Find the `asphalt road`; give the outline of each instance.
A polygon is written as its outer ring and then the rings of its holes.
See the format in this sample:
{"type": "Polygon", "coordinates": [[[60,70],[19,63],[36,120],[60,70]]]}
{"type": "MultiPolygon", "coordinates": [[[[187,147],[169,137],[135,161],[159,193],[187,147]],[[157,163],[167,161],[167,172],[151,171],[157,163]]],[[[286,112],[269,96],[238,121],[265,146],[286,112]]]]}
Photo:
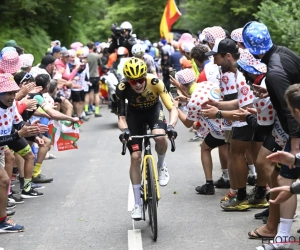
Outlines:
{"type": "MultiPolygon", "coordinates": [[[[199,142],[188,142],[189,138],[193,136],[179,121],[177,128],[179,135],[176,141],[177,150],[173,154],[169,148],[166,159],[170,175],[170,183],[161,189],[162,198],[158,207],[158,238],[156,243],[152,241],[150,228],[148,223],[143,221],[135,222],[135,232],[128,209],[129,196],[129,154],[121,156],[121,145],[118,139],[119,131],[116,124],[117,118],[104,106],[101,110],[103,118],[92,118],[82,126],[81,138],[79,142],[79,149],[62,152],[53,152],[59,159],[44,162],[42,173],[54,178],[53,184],[45,184],[44,197],[27,200],[16,208],[17,213],[12,217],[16,222],[25,225],[25,232],[16,234],[6,234],[0,235],[0,246],[7,250],[29,249],[34,250],[81,250],[94,249],[113,250],[138,249],[141,244],[143,249],[198,250],[222,249],[229,250],[243,250],[254,249],[262,243],[257,240],[248,240],[247,232],[261,226],[262,222],[254,219],[253,215],[260,210],[254,210],[246,212],[223,212],[219,205],[220,200],[227,190],[216,190],[216,194],[212,196],[197,195],[194,188],[205,181],[201,164],[199,142]]],[[[214,179],[219,178],[221,172],[217,151],[213,151],[214,165],[214,179]]],[[[293,234],[298,237],[296,230],[300,225],[296,220],[293,226],[293,234]]],[[[293,248],[300,249],[300,245],[293,248]]]]}

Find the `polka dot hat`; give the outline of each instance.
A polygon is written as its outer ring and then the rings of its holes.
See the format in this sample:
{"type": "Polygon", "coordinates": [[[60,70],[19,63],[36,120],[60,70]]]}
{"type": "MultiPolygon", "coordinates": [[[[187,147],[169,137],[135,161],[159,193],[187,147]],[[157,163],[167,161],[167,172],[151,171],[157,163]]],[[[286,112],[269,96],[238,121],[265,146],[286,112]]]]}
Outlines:
{"type": "Polygon", "coordinates": [[[205,36],[205,40],[210,43],[214,44],[216,39],[218,38],[222,39],[226,38],[226,34],[222,27],[218,26],[213,26],[215,27],[208,28],[203,31],[203,32],[205,36]]]}
{"type": "Polygon", "coordinates": [[[23,54],[19,56],[19,57],[21,61],[22,65],[21,67],[23,68],[27,68],[32,66],[34,61],[34,56],[31,54],[23,54]]]}
{"type": "Polygon", "coordinates": [[[22,64],[18,54],[16,51],[11,50],[4,53],[2,56],[2,60],[0,62],[0,70],[4,73],[14,73],[18,72],[21,68],[22,64]]]}
{"type": "Polygon", "coordinates": [[[180,71],[179,71],[175,74],[175,78],[182,84],[185,85],[183,84],[188,84],[194,82],[196,79],[194,72],[191,69],[187,68],[185,69],[184,69],[180,71]]]}
{"type": "Polygon", "coordinates": [[[254,57],[248,50],[242,50],[242,52],[238,61],[237,62],[240,67],[244,70],[252,74],[259,75],[267,72],[267,66],[259,60],[255,58],[254,57]]]}
{"type": "Polygon", "coordinates": [[[231,39],[237,42],[243,42],[242,34],[243,28],[238,28],[240,29],[236,29],[232,31],[231,35],[231,39]]]}
{"type": "Polygon", "coordinates": [[[20,89],[16,82],[15,83],[14,78],[12,74],[6,73],[2,73],[4,74],[0,74],[0,93],[10,92],[14,91],[18,91],[20,89]]]}

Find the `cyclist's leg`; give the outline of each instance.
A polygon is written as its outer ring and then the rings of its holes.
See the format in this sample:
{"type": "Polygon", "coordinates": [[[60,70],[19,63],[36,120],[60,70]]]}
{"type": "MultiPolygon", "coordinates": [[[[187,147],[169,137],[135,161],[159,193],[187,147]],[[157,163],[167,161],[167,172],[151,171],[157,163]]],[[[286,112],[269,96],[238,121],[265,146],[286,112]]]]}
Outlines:
{"type": "MultiPolygon", "coordinates": [[[[162,104],[159,101],[153,108],[150,114],[150,111],[149,113],[148,120],[147,122],[152,132],[152,134],[165,134],[167,128],[165,116],[164,116],[162,104]]],[[[162,168],[165,164],[164,159],[165,159],[165,155],[168,147],[168,143],[166,137],[164,136],[160,136],[162,137],[156,137],[155,140],[156,144],[155,145],[155,149],[157,153],[158,158],[157,167],[158,169],[162,168]]]]}
{"type": "MultiPolygon", "coordinates": [[[[142,211],[141,207],[142,203],[141,198],[141,172],[140,168],[142,159],[142,139],[133,139],[127,142],[127,146],[131,156],[130,173],[130,177],[133,188],[134,195],[135,199],[135,206],[132,212],[132,219],[140,219],[142,215],[142,211]]],[[[137,113],[129,109],[128,108],[126,120],[128,127],[132,135],[142,135],[143,131],[143,121],[141,113],[137,113]]]]}
{"type": "MultiPolygon", "coordinates": [[[[159,185],[163,186],[167,185],[169,181],[169,174],[167,166],[166,167],[165,157],[168,145],[167,141],[166,136],[162,136],[160,137],[156,137],[155,140],[156,142],[155,147],[155,151],[156,149],[158,159],[157,166],[159,181],[159,185]]],[[[149,113],[147,122],[152,132],[152,134],[165,134],[167,128],[165,116],[164,116],[162,104],[159,101],[153,108],[150,114],[150,111],[149,113]]]]}

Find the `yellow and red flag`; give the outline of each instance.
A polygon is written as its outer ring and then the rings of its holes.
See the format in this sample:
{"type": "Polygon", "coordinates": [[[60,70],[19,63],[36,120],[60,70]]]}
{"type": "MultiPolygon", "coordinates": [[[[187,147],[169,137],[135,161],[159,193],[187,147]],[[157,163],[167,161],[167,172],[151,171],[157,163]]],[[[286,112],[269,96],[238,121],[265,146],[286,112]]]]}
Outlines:
{"type": "Polygon", "coordinates": [[[172,25],[176,22],[181,15],[181,14],[178,8],[177,7],[175,0],[168,0],[168,1],[163,14],[160,25],[160,34],[162,38],[166,38],[171,29],[172,25]]]}

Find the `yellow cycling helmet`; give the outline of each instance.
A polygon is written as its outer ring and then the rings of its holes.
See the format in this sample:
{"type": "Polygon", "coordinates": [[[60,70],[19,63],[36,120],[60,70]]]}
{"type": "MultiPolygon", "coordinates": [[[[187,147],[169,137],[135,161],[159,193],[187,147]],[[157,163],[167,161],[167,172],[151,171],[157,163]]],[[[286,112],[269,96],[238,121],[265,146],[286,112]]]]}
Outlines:
{"type": "Polygon", "coordinates": [[[125,64],[123,70],[124,75],[127,79],[131,79],[134,80],[142,78],[146,76],[147,72],[147,67],[146,63],[142,60],[137,58],[130,58],[125,64]]]}

